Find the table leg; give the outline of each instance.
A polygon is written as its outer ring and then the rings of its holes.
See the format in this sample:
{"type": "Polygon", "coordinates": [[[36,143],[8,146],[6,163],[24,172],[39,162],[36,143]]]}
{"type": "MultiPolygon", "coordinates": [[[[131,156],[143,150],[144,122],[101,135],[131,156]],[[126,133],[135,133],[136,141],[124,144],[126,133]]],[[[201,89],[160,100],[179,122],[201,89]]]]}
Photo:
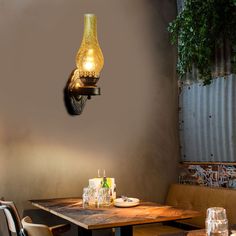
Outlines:
{"type": "Polygon", "coordinates": [[[115,228],[115,236],[133,236],[133,227],[131,226],[121,226],[123,227],[115,228]]]}
{"type": "Polygon", "coordinates": [[[92,230],[88,230],[81,227],[78,227],[78,236],[92,236],[92,230]]]}

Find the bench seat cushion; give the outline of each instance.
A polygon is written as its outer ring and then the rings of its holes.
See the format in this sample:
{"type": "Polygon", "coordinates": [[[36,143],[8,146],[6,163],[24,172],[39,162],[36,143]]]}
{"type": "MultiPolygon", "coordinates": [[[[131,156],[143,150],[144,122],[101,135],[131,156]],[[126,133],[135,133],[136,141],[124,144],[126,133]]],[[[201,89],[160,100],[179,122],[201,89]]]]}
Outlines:
{"type": "Polygon", "coordinates": [[[180,184],[172,184],[169,189],[168,195],[166,199],[166,205],[169,205],[186,209],[196,210],[202,212],[202,216],[186,220],[181,220],[181,222],[201,228],[205,228],[205,222],[206,212],[207,208],[212,207],[222,207],[226,209],[227,217],[230,225],[236,224],[236,190],[232,189],[220,188],[214,188],[201,186],[180,184]]]}

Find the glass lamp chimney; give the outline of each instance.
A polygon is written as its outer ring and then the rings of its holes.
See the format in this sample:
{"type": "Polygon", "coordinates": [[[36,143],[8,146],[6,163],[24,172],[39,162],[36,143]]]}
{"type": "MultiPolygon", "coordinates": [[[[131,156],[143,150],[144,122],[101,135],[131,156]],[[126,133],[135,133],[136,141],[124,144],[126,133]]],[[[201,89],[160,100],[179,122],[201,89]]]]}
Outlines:
{"type": "Polygon", "coordinates": [[[95,86],[99,78],[101,70],[102,70],[104,64],[104,60],[102,52],[100,47],[99,44],[97,36],[97,19],[95,15],[93,14],[85,14],[84,17],[84,29],[82,42],[78,52],[76,56],[76,62],[77,70],[79,77],[81,81],[84,86],[95,86]]]}

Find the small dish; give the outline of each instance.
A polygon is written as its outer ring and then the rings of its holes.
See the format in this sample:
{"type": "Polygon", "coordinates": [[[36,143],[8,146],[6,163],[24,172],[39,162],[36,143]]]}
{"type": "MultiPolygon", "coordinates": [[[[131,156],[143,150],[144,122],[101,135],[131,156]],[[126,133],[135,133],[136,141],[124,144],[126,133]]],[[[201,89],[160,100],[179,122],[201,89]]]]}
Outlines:
{"type": "Polygon", "coordinates": [[[129,198],[131,197],[127,198],[129,200],[124,200],[124,198],[118,198],[114,200],[114,206],[119,207],[133,207],[139,205],[140,201],[139,199],[135,198],[129,198]]]}

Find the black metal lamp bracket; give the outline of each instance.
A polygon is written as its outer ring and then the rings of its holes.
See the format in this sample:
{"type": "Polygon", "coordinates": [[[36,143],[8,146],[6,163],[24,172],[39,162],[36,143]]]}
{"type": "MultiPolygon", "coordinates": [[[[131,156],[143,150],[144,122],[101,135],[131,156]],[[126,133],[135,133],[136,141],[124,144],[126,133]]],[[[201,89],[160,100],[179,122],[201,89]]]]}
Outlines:
{"type": "MultiPolygon", "coordinates": [[[[64,99],[65,105],[67,110],[70,115],[80,115],[82,112],[88,99],[91,99],[91,96],[98,95],[100,95],[100,88],[95,85],[89,84],[86,86],[76,87],[76,82],[78,79],[75,75],[75,69],[71,74],[64,89],[64,99]]],[[[95,81],[95,78],[90,78],[90,81],[95,81]]],[[[96,78],[96,83],[97,81],[100,78],[96,78]]],[[[81,80],[85,79],[87,78],[82,78],[81,80]]]]}

